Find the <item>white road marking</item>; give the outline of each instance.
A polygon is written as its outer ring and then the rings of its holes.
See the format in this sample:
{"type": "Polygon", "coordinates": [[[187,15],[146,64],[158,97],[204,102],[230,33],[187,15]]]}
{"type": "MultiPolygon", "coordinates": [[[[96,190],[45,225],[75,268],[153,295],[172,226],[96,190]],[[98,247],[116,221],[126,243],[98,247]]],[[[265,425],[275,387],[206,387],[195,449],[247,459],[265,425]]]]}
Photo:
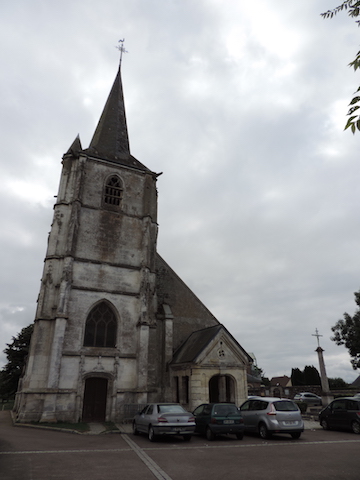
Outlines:
{"type": "MultiPolygon", "coordinates": [[[[80,449],[62,450],[10,451],[1,451],[0,455],[21,455],[44,454],[61,454],[66,453],[70,454],[75,453],[114,453],[130,451],[132,450],[142,452],[146,455],[145,451],[187,450],[206,449],[240,448],[272,447],[281,446],[298,446],[311,445],[334,444],[360,443],[360,439],[352,440],[305,441],[297,440],[290,442],[267,442],[252,444],[245,443],[241,444],[212,445],[208,444],[185,446],[176,445],[167,447],[162,447],[158,446],[141,448],[132,440],[131,440],[127,434],[123,434],[122,437],[128,444],[130,448],[104,449],[80,449]]],[[[170,477],[159,477],[162,478],[167,478],[171,480],[170,477]]]]}
{"type": "Polygon", "coordinates": [[[121,435],[124,439],[149,469],[158,480],[172,480],[171,477],[166,474],[155,461],[148,456],[143,449],[138,446],[127,434],[121,435]]]}

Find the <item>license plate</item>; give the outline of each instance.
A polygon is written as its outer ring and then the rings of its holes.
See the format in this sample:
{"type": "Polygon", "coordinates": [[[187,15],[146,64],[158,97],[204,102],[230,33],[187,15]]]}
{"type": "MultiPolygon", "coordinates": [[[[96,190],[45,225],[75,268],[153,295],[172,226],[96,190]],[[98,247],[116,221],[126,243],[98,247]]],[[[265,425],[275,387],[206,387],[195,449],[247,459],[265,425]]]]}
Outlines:
{"type": "Polygon", "coordinates": [[[284,424],[287,425],[295,425],[298,423],[295,421],[284,421],[284,424]]]}
{"type": "Polygon", "coordinates": [[[234,424],[234,420],[224,420],[223,423],[226,424],[234,424]]]}
{"type": "Polygon", "coordinates": [[[185,428],[178,427],[174,427],[173,426],[172,431],[179,432],[183,431],[184,429],[185,428]]]}

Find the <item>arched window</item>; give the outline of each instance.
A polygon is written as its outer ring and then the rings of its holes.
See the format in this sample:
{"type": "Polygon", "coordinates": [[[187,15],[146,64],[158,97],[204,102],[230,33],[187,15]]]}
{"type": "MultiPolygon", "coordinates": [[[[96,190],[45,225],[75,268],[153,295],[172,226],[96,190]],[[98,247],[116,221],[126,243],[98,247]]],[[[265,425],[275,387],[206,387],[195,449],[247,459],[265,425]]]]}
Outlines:
{"type": "Polygon", "coordinates": [[[110,177],[107,181],[105,185],[104,198],[104,204],[107,206],[119,206],[121,201],[122,195],[122,189],[123,191],[121,179],[115,175],[110,177]]]}
{"type": "Polygon", "coordinates": [[[86,321],[84,341],[84,346],[97,347],[115,347],[116,343],[117,321],[114,313],[110,307],[104,302],[102,302],[94,307],[90,312],[86,321]]]}

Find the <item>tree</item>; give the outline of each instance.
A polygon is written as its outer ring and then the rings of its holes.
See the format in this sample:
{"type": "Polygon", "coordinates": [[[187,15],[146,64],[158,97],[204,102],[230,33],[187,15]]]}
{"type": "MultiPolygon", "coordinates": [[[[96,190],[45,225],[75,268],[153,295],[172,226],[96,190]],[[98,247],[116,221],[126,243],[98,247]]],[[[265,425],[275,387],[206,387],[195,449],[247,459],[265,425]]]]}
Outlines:
{"type": "Polygon", "coordinates": [[[339,377],[334,377],[336,378],[328,378],[329,385],[330,389],[338,389],[347,388],[349,385],[343,379],[339,377]]]}
{"type": "Polygon", "coordinates": [[[304,379],[305,385],[321,385],[321,379],[318,370],[313,366],[305,366],[303,374],[304,375],[304,379]]]}
{"type": "Polygon", "coordinates": [[[351,363],[354,370],[360,368],[360,291],[354,293],[355,299],[358,309],[352,317],[347,313],[343,313],[344,319],[338,320],[334,327],[331,328],[334,333],[334,336],[330,338],[338,345],[345,345],[349,352],[351,359],[351,363]]]}
{"type": "MultiPolygon", "coordinates": [[[[360,86],[354,94],[355,95],[349,104],[350,108],[347,114],[349,117],[344,130],[350,128],[354,134],[356,130],[360,130],[360,116],[358,111],[360,107],[359,103],[360,101],[360,86]],[[357,113],[354,115],[355,111],[357,113]]],[[[353,18],[356,18],[360,16],[360,1],[350,0],[345,0],[343,3],[334,9],[323,13],[320,15],[324,18],[332,18],[338,13],[342,11],[347,11],[348,15],[353,18]]],[[[360,66],[360,50],[356,55],[355,59],[348,65],[353,68],[355,72],[360,66]]],[[[359,27],[360,25],[360,20],[355,20],[359,27]]]]}
{"type": "Polygon", "coordinates": [[[33,324],[30,325],[22,329],[20,333],[16,337],[12,337],[12,341],[4,351],[7,357],[8,363],[4,366],[0,372],[0,396],[3,398],[10,398],[16,393],[19,380],[25,364],[28,353],[31,336],[33,329],[33,324]]]}
{"type": "Polygon", "coordinates": [[[316,385],[320,385],[321,381],[319,373],[317,369],[313,366],[305,366],[303,372],[298,368],[293,368],[291,374],[291,381],[293,386],[316,385]]]}
{"type": "Polygon", "coordinates": [[[304,381],[304,376],[302,371],[298,368],[293,368],[291,374],[291,382],[293,386],[301,386],[305,384],[304,381]]]}

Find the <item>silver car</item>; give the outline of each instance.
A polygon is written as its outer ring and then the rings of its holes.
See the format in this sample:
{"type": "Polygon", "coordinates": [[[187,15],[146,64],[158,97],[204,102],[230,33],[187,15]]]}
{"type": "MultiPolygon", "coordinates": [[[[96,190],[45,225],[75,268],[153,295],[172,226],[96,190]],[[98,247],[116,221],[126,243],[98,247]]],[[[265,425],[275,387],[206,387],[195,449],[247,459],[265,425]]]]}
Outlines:
{"type": "Polygon", "coordinates": [[[159,435],[181,435],[185,441],[189,441],[195,430],[195,419],[192,413],[185,410],[180,404],[174,403],[153,403],[145,406],[143,410],[136,414],[133,420],[133,431],[134,435],[141,433],[147,434],[150,441],[154,442],[159,435]]]}
{"type": "Polygon", "coordinates": [[[262,438],[266,439],[270,438],[273,433],[288,433],[295,439],[299,439],[304,429],[304,425],[299,407],[293,401],[274,397],[258,397],[256,398],[251,398],[241,405],[240,411],[244,421],[245,432],[258,432],[262,438]]]}
{"type": "Polygon", "coordinates": [[[302,392],[295,395],[294,398],[295,401],[299,401],[307,403],[308,406],[317,406],[315,405],[321,406],[322,404],[322,398],[315,394],[310,392],[302,392]]]}

